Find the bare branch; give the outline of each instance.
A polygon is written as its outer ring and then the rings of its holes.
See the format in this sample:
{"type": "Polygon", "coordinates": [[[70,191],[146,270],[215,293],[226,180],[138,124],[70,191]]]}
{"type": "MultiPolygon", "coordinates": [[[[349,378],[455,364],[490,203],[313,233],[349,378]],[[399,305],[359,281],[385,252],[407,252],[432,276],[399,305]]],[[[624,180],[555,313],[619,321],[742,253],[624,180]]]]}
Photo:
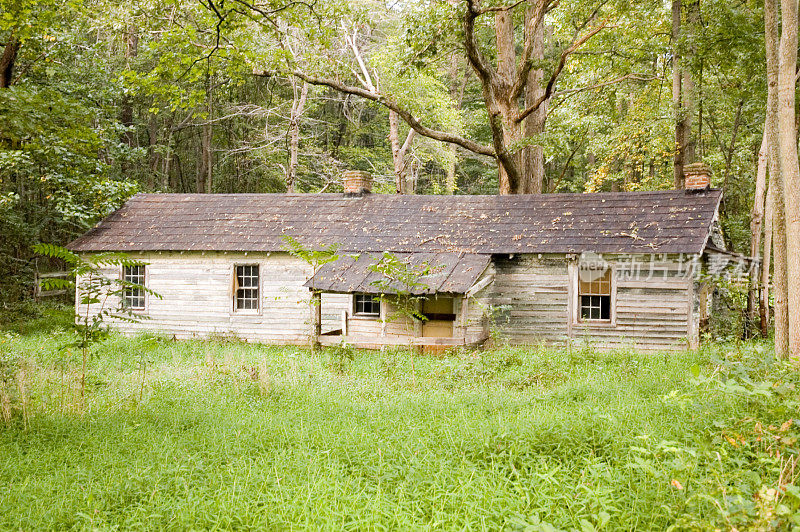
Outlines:
{"type": "MultiPolygon", "coordinates": [[[[336,80],[313,76],[298,70],[294,70],[290,74],[313,85],[326,86],[346,94],[356,95],[377,103],[395,112],[412,128],[420,135],[436,140],[455,144],[475,153],[492,157],[496,157],[495,151],[490,147],[462,137],[449,133],[432,129],[425,126],[408,111],[391,99],[382,94],[372,92],[363,88],[347,85],[336,80]]],[[[275,72],[253,70],[254,75],[268,77],[281,74],[275,72]]]]}
{"type": "Polygon", "coordinates": [[[608,81],[599,82],[595,84],[582,87],[557,91],[553,93],[552,97],[557,97],[564,96],[586,91],[599,89],[608,86],[619,83],[626,80],[642,81],[645,82],[655,80],[659,78],[655,76],[649,76],[642,74],[631,73],[608,81]]]}
{"type": "Polygon", "coordinates": [[[534,112],[545,102],[552,96],[555,84],[565,65],[567,58],[582,45],[606,27],[608,23],[608,18],[593,29],[583,36],[574,41],[571,45],[562,52],[559,62],[549,80],[544,93],[530,106],[519,114],[515,120],[518,123],[522,122],[528,116],[534,112]]]}
{"type": "Polygon", "coordinates": [[[465,35],[464,42],[468,59],[471,65],[475,70],[485,85],[491,82],[495,77],[495,73],[489,62],[479,48],[475,35],[475,20],[481,15],[481,11],[477,4],[478,0],[467,0],[467,10],[465,15],[464,26],[465,35]]]}
{"type": "MultiPolygon", "coordinates": [[[[533,67],[532,57],[534,45],[534,38],[528,38],[525,43],[518,73],[516,81],[512,89],[512,99],[519,98],[528,82],[528,76],[533,67]]],[[[530,27],[530,31],[525,31],[526,35],[530,34],[532,36],[534,33],[533,29],[542,24],[546,13],[557,6],[560,0],[537,0],[533,16],[528,19],[527,23],[530,27]]]]}

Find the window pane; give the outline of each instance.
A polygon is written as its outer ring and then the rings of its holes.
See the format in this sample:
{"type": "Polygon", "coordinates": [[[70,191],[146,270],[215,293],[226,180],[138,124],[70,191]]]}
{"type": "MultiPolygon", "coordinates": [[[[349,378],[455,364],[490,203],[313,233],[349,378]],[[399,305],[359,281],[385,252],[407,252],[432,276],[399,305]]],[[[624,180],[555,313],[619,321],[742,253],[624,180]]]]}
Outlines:
{"type": "Polygon", "coordinates": [[[610,296],[599,296],[600,302],[600,314],[599,319],[607,320],[611,320],[611,314],[610,310],[611,298],[610,296]]]}
{"type": "MultiPolygon", "coordinates": [[[[586,279],[581,279],[579,274],[579,294],[584,295],[611,295],[611,269],[607,269],[596,278],[586,279]]],[[[599,272],[585,272],[586,277],[592,277],[599,274],[599,272]]]]}
{"type": "MultiPolygon", "coordinates": [[[[124,287],[122,301],[124,308],[137,309],[143,309],[145,306],[145,295],[144,290],[140,287],[124,287]]],[[[138,265],[136,266],[123,266],[123,280],[128,283],[144,286],[145,282],[145,265],[138,265]]]]}
{"type": "Polygon", "coordinates": [[[259,265],[241,265],[236,267],[236,283],[235,310],[258,310],[259,292],[259,265]]]}
{"type": "Polygon", "coordinates": [[[583,295],[580,298],[580,315],[582,320],[611,320],[611,296],[583,295]]]}
{"type": "Polygon", "coordinates": [[[355,294],[354,299],[354,313],[364,315],[380,315],[380,301],[377,297],[367,294],[355,294]]]}

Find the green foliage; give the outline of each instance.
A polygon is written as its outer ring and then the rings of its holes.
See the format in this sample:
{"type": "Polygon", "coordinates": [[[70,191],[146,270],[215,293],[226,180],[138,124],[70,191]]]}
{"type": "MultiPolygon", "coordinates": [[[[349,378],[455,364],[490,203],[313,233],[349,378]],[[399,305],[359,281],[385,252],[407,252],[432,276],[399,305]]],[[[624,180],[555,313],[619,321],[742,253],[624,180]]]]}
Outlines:
{"type": "Polygon", "coordinates": [[[151,296],[161,298],[159,294],[145,286],[130,282],[116,276],[108,276],[103,270],[107,268],[119,268],[145,265],[145,263],[132,259],[124,253],[103,253],[91,254],[84,258],[63,247],[41,242],[33,247],[34,252],[66,263],[72,279],[46,278],[41,281],[42,289],[49,290],[75,288],[77,292],[75,321],[71,324],[76,337],[73,341],[64,345],[63,349],[76,348],[82,353],[83,363],[81,386],[81,395],[83,395],[87,361],[93,348],[107,339],[110,333],[110,320],[136,322],[147,317],[138,314],[124,305],[124,293],[132,289],[140,290],[151,296]]]}
{"type": "Polygon", "coordinates": [[[317,250],[308,248],[304,246],[296,239],[289,235],[284,235],[282,238],[284,242],[284,248],[291,255],[303,260],[311,266],[314,273],[324,264],[338,260],[339,256],[337,252],[340,246],[338,243],[333,243],[322,249],[317,250]]]}
{"type": "Polygon", "coordinates": [[[356,351],[354,347],[343,342],[342,343],[326,348],[325,351],[329,357],[331,370],[338,375],[342,375],[346,374],[354,359],[356,351]]]}
{"type": "Polygon", "coordinates": [[[380,278],[371,283],[379,290],[382,303],[391,305],[394,313],[386,318],[390,320],[406,318],[413,320],[423,321],[427,319],[420,310],[420,304],[425,299],[424,292],[429,288],[422,279],[434,272],[436,268],[427,263],[419,264],[414,264],[390,252],[384,252],[377,262],[369,266],[369,271],[381,274],[380,278]]]}

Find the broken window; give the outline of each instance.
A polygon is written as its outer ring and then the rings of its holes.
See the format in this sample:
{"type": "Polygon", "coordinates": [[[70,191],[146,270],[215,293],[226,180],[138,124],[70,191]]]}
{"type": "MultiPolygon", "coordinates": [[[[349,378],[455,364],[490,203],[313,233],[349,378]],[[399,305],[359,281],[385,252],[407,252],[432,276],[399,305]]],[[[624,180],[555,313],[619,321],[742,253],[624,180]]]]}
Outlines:
{"type": "Polygon", "coordinates": [[[145,308],[145,293],[143,287],[145,284],[145,265],[137,265],[135,266],[123,266],[123,281],[127,284],[123,289],[123,296],[122,300],[124,308],[135,310],[140,310],[145,308]],[[140,285],[138,286],[129,286],[131,285],[140,285]]]}
{"type": "Polygon", "coordinates": [[[601,270],[581,270],[579,274],[579,293],[580,315],[581,320],[592,321],[592,320],[611,321],[611,290],[612,270],[608,268],[601,270]]]}
{"type": "Polygon", "coordinates": [[[259,310],[259,265],[237,265],[235,271],[235,310],[259,310]]]}
{"type": "Polygon", "coordinates": [[[376,316],[380,315],[380,299],[376,296],[368,294],[354,294],[354,315],[371,316],[376,316]]]}

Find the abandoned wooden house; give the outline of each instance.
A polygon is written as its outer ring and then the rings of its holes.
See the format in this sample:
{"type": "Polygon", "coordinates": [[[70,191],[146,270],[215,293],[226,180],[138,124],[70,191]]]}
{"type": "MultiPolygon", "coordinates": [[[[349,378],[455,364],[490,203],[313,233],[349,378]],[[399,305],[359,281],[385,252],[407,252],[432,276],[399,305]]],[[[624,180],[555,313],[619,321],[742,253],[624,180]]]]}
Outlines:
{"type": "Polygon", "coordinates": [[[656,350],[697,346],[699,329],[708,312],[708,292],[695,274],[715,254],[724,253],[717,222],[721,191],[710,189],[707,172],[690,177],[686,191],[498,196],[439,196],[371,194],[371,177],[363,172],[345,172],[345,194],[138,194],[68,247],[81,254],[111,251],[126,252],[146,265],[105,272],[144,285],[161,295],[158,299],[134,288],[126,291],[123,304],[148,318],[144,321],[115,325],[125,333],[151,329],[181,338],[233,335],[250,341],[291,344],[347,342],[364,348],[388,345],[477,345],[495,331],[512,344],[560,344],[584,340],[606,348],[625,346],[656,350]],[[287,235],[309,250],[338,244],[338,259],[316,268],[287,251],[287,235]],[[389,251],[398,263],[425,274],[406,286],[373,267],[389,251]],[[428,319],[420,320],[395,312],[397,291],[419,295],[418,311],[428,319]]]}

